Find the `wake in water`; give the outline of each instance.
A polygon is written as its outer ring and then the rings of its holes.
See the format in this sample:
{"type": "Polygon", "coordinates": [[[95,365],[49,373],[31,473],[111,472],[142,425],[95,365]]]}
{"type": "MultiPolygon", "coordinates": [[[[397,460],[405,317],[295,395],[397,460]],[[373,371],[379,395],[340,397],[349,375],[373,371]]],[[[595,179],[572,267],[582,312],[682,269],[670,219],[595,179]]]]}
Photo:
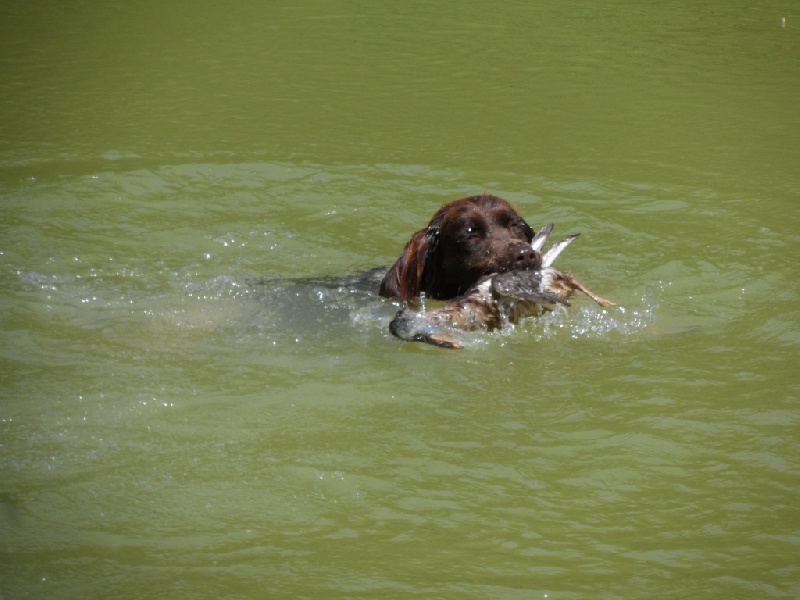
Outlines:
{"type": "MultiPolygon", "coordinates": [[[[330,345],[362,343],[379,336],[391,343],[396,342],[389,332],[389,324],[402,306],[400,302],[379,297],[377,290],[385,268],[347,276],[303,279],[269,278],[240,279],[225,275],[199,280],[193,274],[161,271],[148,278],[145,273],[107,267],[86,277],[49,275],[36,272],[18,271],[19,280],[29,295],[37,296],[51,318],[62,316],[74,324],[91,329],[106,328],[123,331],[133,328],[144,338],[152,337],[145,332],[151,327],[156,338],[184,332],[195,337],[205,331],[213,335],[222,334],[232,339],[255,336],[275,345],[304,343],[330,345]]],[[[526,319],[491,332],[456,332],[460,344],[473,348],[524,335],[540,341],[566,336],[573,338],[595,338],[618,334],[631,335],[655,323],[661,289],[643,293],[637,306],[575,306],[557,309],[539,317],[526,319]]],[[[445,303],[429,301],[423,310],[434,310],[445,303]]]]}
{"type": "Polygon", "coordinates": [[[567,309],[554,311],[544,316],[534,323],[525,323],[525,329],[533,333],[535,339],[547,339],[566,334],[573,338],[592,337],[601,337],[614,333],[629,335],[655,324],[658,305],[655,293],[650,291],[642,294],[639,307],[614,306],[605,308],[593,307],[582,307],[576,311],[567,309]]]}
{"type": "MultiPolygon", "coordinates": [[[[272,279],[255,281],[253,291],[259,303],[258,327],[264,332],[306,339],[310,337],[345,336],[352,340],[353,335],[372,337],[379,334],[390,341],[395,340],[389,334],[389,324],[403,304],[380,297],[375,292],[384,270],[374,270],[365,275],[355,275],[350,277],[301,280],[272,279]]],[[[512,337],[527,336],[537,341],[549,340],[566,335],[572,338],[599,338],[615,335],[630,335],[650,327],[656,320],[659,290],[642,293],[637,306],[584,306],[562,307],[538,317],[527,318],[516,324],[507,323],[501,328],[492,332],[455,330],[450,332],[464,347],[476,347],[512,337]]],[[[427,302],[421,310],[437,310],[444,302],[427,302]]]]}

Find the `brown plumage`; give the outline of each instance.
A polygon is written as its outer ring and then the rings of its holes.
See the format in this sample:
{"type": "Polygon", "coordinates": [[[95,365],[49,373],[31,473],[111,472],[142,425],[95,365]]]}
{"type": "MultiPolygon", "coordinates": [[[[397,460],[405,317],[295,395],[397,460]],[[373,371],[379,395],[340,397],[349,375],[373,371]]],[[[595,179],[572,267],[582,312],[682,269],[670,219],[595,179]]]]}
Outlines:
{"type": "Polygon", "coordinates": [[[447,329],[496,329],[507,323],[514,324],[526,317],[537,316],[559,304],[569,306],[569,299],[578,291],[586,294],[601,306],[608,306],[614,303],[591,292],[570,273],[560,271],[552,267],[554,260],[578,235],[573,235],[556,244],[543,256],[539,253],[553,228],[551,224],[541,230],[533,240],[530,246],[537,256],[535,261],[539,266],[533,269],[517,269],[485,276],[463,294],[437,309],[418,311],[408,308],[401,310],[390,324],[390,331],[396,336],[407,341],[421,341],[448,348],[460,348],[461,344],[447,334],[447,329]]]}

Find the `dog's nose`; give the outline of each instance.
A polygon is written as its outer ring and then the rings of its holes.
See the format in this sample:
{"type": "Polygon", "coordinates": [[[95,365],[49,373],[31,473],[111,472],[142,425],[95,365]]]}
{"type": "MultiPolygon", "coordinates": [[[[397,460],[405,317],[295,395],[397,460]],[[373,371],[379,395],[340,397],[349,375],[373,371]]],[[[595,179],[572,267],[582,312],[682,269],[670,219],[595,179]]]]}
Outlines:
{"type": "Polygon", "coordinates": [[[529,245],[526,244],[517,246],[514,251],[515,268],[535,269],[541,266],[541,255],[537,252],[529,245]]]}

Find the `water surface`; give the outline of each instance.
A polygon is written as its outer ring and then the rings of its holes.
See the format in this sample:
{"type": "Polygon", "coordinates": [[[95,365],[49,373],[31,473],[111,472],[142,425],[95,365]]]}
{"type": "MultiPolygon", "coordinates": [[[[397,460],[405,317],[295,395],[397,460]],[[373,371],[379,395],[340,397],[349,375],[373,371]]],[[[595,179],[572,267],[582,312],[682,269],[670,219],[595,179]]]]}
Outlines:
{"type": "Polygon", "coordinates": [[[11,598],[155,597],[274,598],[743,598],[800,596],[800,413],[798,300],[800,20],[785,3],[563,6],[544,3],[352,5],[345,3],[85,3],[6,3],[0,21],[0,204],[0,596],[11,598]],[[386,325],[400,306],[354,286],[352,277],[395,259],[408,238],[443,202],[486,190],[511,200],[535,228],[554,221],[557,234],[583,234],[557,261],[617,307],[602,309],[583,298],[570,309],[508,331],[470,336],[465,350],[449,351],[392,339],[386,325]]]}

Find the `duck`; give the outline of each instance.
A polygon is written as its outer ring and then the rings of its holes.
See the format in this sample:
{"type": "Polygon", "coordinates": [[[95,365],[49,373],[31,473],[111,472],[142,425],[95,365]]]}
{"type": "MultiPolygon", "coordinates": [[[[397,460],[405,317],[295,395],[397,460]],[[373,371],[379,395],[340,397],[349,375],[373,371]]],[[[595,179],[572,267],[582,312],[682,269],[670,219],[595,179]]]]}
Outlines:
{"type": "Polygon", "coordinates": [[[492,330],[515,324],[528,317],[537,317],[559,306],[570,307],[570,299],[579,292],[585,294],[602,308],[616,304],[596,294],[583,285],[573,274],[556,269],[553,265],[556,259],[580,234],[573,234],[554,244],[545,253],[541,253],[554,228],[554,223],[541,228],[531,240],[531,248],[538,256],[533,269],[518,269],[490,274],[482,278],[465,292],[438,308],[426,309],[422,298],[421,307],[415,303],[399,310],[388,326],[393,336],[405,341],[422,342],[449,349],[459,349],[464,346],[451,334],[455,331],[492,330]]]}

